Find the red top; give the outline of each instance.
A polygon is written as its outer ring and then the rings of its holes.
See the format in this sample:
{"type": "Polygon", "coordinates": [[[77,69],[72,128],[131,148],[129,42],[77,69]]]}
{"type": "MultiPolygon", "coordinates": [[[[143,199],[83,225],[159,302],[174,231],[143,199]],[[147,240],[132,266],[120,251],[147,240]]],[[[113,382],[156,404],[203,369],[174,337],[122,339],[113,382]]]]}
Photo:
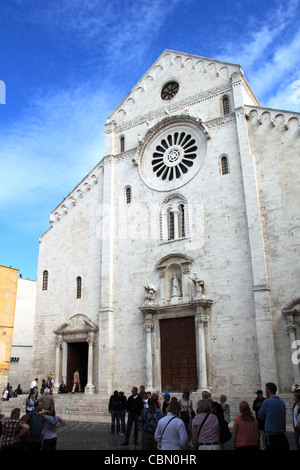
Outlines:
{"type": "Polygon", "coordinates": [[[258,426],[258,422],[255,418],[252,422],[241,420],[241,416],[237,416],[234,420],[236,428],[236,447],[240,447],[258,445],[258,432],[259,434],[258,426]]]}

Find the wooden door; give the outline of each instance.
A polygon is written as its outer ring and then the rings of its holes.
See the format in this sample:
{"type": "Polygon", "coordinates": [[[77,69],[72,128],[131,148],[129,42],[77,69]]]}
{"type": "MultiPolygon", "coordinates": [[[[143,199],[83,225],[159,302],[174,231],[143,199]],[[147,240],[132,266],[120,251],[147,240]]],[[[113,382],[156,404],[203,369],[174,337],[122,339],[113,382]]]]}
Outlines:
{"type": "Polygon", "coordinates": [[[193,390],[197,390],[198,386],[197,371],[196,346],[195,335],[195,321],[194,317],[182,317],[172,319],[160,320],[161,363],[162,385],[162,391],[177,392],[182,391],[186,388],[193,390]]]}

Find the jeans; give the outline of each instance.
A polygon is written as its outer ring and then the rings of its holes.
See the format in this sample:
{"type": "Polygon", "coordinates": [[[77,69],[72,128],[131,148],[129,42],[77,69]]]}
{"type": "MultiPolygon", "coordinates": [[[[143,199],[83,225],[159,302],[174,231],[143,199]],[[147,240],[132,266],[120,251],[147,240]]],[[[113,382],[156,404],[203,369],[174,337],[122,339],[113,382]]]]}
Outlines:
{"type": "Polygon", "coordinates": [[[117,431],[119,434],[120,430],[120,417],[119,410],[112,410],[111,413],[111,432],[114,433],[115,431],[115,421],[117,424],[117,431]]]}
{"type": "Polygon", "coordinates": [[[129,410],[128,414],[127,427],[125,440],[128,444],[131,431],[133,425],[134,423],[134,443],[137,443],[138,439],[139,425],[139,413],[131,412],[129,410]]]}
{"type": "Polygon", "coordinates": [[[121,427],[121,431],[124,435],[126,431],[125,417],[126,415],[126,410],[120,410],[119,413],[120,413],[121,427]]]}
{"type": "Polygon", "coordinates": [[[300,450],[300,430],[294,429],[294,437],[296,445],[296,449],[299,450],[300,450]]]}

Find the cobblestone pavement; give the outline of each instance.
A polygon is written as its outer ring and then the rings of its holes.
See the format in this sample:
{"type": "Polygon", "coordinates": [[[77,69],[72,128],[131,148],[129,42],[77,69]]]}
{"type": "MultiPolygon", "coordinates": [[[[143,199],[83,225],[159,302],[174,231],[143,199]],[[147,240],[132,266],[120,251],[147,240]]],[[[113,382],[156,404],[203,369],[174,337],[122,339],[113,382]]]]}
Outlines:
{"type": "MultiPolygon", "coordinates": [[[[58,439],[57,442],[57,450],[85,450],[126,451],[135,451],[142,450],[140,433],[139,436],[139,441],[137,446],[134,445],[133,440],[133,432],[128,446],[122,446],[125,436],[114,434],[112,435],[110,431],[110,424],[104,424],[85,422],[67,422],[67,424],[57,430],[58,439]]],[[[295,446],[294,437],[292,432],[287,432],[287,436],[290,444],[290,450],[295,450],[295,446]]],[[[230,441],[227,446],[229,450],[233,450],[232,442],[230,441]]]]}

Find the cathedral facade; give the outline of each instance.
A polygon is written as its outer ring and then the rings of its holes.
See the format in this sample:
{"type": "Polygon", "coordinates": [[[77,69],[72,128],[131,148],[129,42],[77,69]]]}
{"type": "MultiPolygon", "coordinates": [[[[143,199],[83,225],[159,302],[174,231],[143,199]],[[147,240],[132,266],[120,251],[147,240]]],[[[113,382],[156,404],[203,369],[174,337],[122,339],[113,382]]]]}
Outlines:
{"type": "Polygon", "coordinates": [[[42,377],[54,370],[56,388],[63,379],[70,391],[74,369],[79,369],[85,393],[107,394],[116,389],[130,390],[133,385],[145,384],[147,390],[179,392],[185,388],[232,394],[253,393],[269,381],[275,382],[282,391],[291,390],[292,384],[300,380],[298,353],[300,334],[300,267],[299,256],[300,146],[299,113],[262,108],[247,82],[240,66],[184,53],[166,50],[109,117],[106,124],[104,157],[50,215],[50,228],[40,239],[33,355],[33,376],[42,377]]]}

